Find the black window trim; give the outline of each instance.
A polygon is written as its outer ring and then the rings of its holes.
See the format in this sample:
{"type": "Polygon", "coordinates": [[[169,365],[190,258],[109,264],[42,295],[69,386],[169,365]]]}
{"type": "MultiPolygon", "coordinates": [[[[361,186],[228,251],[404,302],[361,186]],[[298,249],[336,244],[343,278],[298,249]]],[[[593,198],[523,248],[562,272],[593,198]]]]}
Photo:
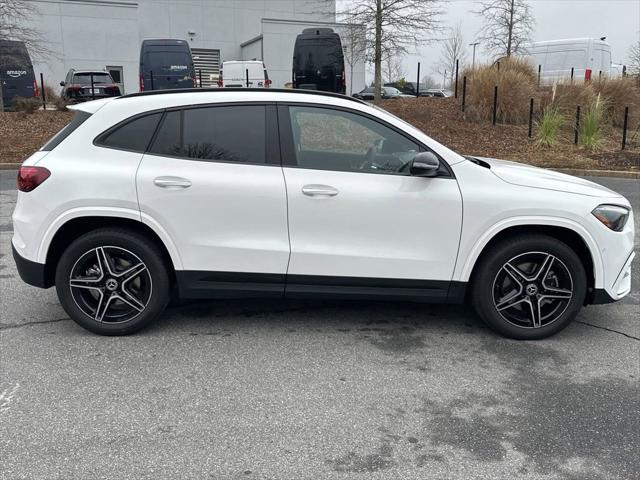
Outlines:
{"type": "MultiPolygon", "coordinates": [[[[299,106],[342,111],[367,118],[384,126],[418,145],[421,152],[431,152],[438,157],[441,167],[441,172],[435,178],[455,179],[455,175],[446,161],[436,152],[431,148],[411,135],[386,121],[368,113],[342,106],[319,104],[307,102],[278,102],[278,116],[280,128],[280,148],[282,159],[282,167],[295,168],[310,170],[315,170],[297,165],[293,135],[290,118],[289,107],[295,107],[299,106]]],[[[400,176],[412,176],[410,175],[399,175],[392,173],[382,172],[377,172],[333,170],[325,170],[339,172],[377,175],[400,176]]]]}
{"type": "MultiPolygon", "coordinates": [[[[281,144],[279,137],[278,119],[276,102],[262,101],[246,101],[242,102],[221,102],[186,104],[146,111],[124,119],[98,135],[93,139],[93,144],[99,147],[166,158],[172,158],[190,161],[197,161],[207,163],[224,163],[236,165],[271,166],[282,167],[281,156],[281,144]],[[255,162],[242,162],[214,159],[200,159],[191,157],[174,155],[163,155],[155,153],[149,151],[155,141],[168,113],[176,111],[182,112],[180,117],[184,116],[184,110],[188,110],[200,108],[223,107],[232,106],[265,106],[265,162],[261,163],[255,162]],[[107,138],[109,134],[130,122],[142,117],[162,112],[162,114],[150,139],[144,151],[130,149],[106,145],[100,142],[107,138]],[[275,141],[268,141],[271,137],[275,141]]],[[[183,122],[181,120],[181,129],[183,122]]]]}
{"type": "Polygon", "coordinates": [[[93,115],[91,113],[81,110],[77,110],[69,123],[68,123],[54,135],[47,140],[44,145],[40,147],[39,151],[52,151],[72,134],[87,120],[93,115]],[[77,121],[77,125],[73,123],[77,121]]]}

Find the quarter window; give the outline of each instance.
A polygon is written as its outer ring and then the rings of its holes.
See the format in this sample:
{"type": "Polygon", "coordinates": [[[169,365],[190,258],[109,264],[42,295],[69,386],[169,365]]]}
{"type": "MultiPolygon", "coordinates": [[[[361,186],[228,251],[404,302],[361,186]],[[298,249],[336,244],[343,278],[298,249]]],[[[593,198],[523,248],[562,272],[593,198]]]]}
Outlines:
{"type": "Polygon", "coordinates": [[[367,117],[344,111],[313,107],[291,106],[289,108],[297,166],[310,169],[408,175],[410,162],[420,150],[419,145],[386,126],[367,117]]]}
{"type": "Polygon", "coordinates": [[[144,152],[148,146],[162,114],[162,112],[151,114],[136,118],[128,122],[112,131],[108,132],[99,138],[97,143],[103,146],[139,152],[144,152]]]}
{"type": "Polygon", "coordinates": [[[167,112],[150,152],[158,155],[183,157],[193,159],[258,164],[266,164],[266,110],[264,106],[243,105],[228,107],[206,107],[167,112]]]}

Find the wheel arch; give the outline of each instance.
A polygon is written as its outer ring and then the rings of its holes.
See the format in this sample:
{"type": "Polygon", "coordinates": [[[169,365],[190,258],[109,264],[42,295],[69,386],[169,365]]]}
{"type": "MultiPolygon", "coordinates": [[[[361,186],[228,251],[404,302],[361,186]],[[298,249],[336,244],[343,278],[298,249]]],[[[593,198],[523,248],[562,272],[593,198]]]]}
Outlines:
{"type": "Polygon", "coordinates": [[[510,237],[528,234],[543,234],[557,239],[566,244],[576,252],[582,263],[587,274],[588,292],[586,303],[590,303],[595,288],[602,288],[603,280],[602,262],[595,242],[588,233],[578,225],[568,224],[530,223],[521,223],[517,224],[505,225],[501,228],[492,229],[479,240],[474,247],[461,273],[463,281],[467,281],[472,283],[477,266],[481,264],[484,257],[489,254],[492,246],[505,239],[510,237]]]}
{"type": "Polygon", "coordinates": [[[180,268],[180,261],[172,244],[168,247],[162,238],[163,232],[159,234],[152,226],[135,219],[111,216],[84,215],[86,216],[77,216],[67,220],[59,226],[51,238],[47,245],[42,245],[40,254],[44,254],[45,274],[46,287],[53,286],[55,282],[55,272],[61,256],[68,245],[79,236],[100,228],[121,228],[139,233],[152,241],[158,248],[168,269],[172,283],[175,283],[175,270],[180,268]]]}

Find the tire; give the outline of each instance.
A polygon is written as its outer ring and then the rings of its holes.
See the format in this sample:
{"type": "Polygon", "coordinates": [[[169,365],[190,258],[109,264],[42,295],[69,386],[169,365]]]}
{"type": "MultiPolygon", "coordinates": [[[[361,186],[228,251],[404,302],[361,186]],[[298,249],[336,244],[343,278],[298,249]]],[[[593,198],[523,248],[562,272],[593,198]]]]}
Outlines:
{"type": "Polygon", "coordinates": [[[89,331],[102,335],[127,335],[140,330],[156,319],[164,310],[170,297],[170,283],[168,269],[158,248],[142,235],[122,228],[104,228],[87,233],[72,242],[62,255],[56,268],[55,283],[59,300],[70,318],[89,331]]]}
{"type": "Polygon", "coordinates": [[[489,327],[503,336],[520,340],[534,340],[548,337],[565,328],[575,317],[584,303],[587,287],[587,279],[584,267],[577,254],[562,241],[546,235],[528,234],[506,239],[495,245],[480,261],[476,267],[472,283],[472,303],[477,313],[489,327]]]}

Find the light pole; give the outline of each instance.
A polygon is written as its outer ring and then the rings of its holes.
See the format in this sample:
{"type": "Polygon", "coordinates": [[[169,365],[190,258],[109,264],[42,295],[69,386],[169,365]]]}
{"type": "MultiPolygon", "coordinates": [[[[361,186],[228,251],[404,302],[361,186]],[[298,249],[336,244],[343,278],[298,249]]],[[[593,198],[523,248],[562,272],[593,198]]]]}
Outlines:
{"type": "Polygon", "coordinates": [[[473,46],[472,63],[472,71],[475,70],[475,60],[476,50],[477,44],[478,46],[480,42],[476,42],[469,44],[469,46],[473,46]]]}

